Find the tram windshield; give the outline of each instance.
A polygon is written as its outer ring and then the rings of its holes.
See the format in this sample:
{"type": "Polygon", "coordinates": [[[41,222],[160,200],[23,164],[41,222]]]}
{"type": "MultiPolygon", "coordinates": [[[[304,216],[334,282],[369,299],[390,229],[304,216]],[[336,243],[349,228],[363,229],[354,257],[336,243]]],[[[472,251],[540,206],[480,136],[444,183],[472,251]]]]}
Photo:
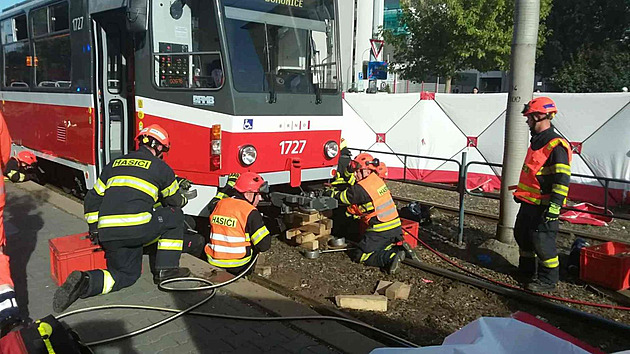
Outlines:
{"type": "Polygon", "coordinates": [[[336,92],[338,88],[335,16],[334,0],[223,0],[226,32],[231,63],[231,67],[235,89],[241,92],[269,92],[307,94],[322,92],[336,92]]]}

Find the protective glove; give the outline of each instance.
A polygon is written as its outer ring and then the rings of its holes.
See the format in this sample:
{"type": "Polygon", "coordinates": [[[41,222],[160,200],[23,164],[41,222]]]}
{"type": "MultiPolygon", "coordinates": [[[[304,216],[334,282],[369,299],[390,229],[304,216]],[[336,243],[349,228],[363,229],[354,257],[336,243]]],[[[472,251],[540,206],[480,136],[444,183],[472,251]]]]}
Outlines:
{"type": "Polygon", "coordinates": [[[353,160],[351,160],[346,169],[346,171],[352,174],[353,173],[360,169],[360,164],[353,160]]]}
{"type": "Polygon", "coordinates": [[[19,317],[19,311],[16,299],[14,290],[8,285],[0,285],[0,304],[2,304],[2,309],[0,312],[0,324],[4,325],[5,323],[16,319],[19,317]]]}
{"type": "Polygon", "coordinates": [[[185,178],[179,177],[177,177],[178,185],[179,183],[179,188],[186,191],[189,190],[192,184],[191,181],[185,178]]]}
{"type": "Polygon", "coordinates": [[[332,188],[328,188],[323,191],[322,195],[328,197],[333,197],[339,192],[332,188]]]}
{"type": "Polygon", "coordinates": [[[545,221],[546,223],[554,221],[557,221],[559,217],[561,206],[552,202],[545,213],[545,221]]]}
{"type": "Polygon", "coordinates": [[[231,186],[229,187],[235,187],[233,186],[237,183],[236,182],[240,176],[240,173],[232,173],[228,175],[227,185],[231,186]]]}
{"type": "Polygon", "coordinates": [[[99,243],[98,234],[98,230],[90,230],[88,236],[93,246],[94,245],[98,245],[99,243]]]}

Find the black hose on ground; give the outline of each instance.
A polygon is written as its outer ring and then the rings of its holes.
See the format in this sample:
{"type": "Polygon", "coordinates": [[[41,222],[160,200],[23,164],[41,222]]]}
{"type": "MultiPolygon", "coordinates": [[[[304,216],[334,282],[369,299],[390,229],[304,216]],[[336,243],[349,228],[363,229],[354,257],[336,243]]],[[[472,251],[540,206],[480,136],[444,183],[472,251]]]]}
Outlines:
{"type": "Polygon", "coordinates": [[[555,303],[526,293],[521,291],[503,287],[498,285],[462,274],[432,266],[405,258],[404,263],[415,268],[455,280],[486,289],[495,293],[531,303],[548,309],[561,314],[566,314],[586,320],[591,323],[626,334],[630,333],[630,326],[593,314],[588,313],[560,304],[555,303]]]}

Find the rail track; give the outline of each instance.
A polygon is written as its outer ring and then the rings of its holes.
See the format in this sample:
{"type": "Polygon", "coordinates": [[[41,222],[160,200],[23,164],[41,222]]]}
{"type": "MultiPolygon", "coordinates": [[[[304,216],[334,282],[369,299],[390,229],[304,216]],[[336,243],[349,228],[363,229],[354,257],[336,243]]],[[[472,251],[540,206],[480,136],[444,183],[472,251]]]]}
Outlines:
{"type": "MultiPolygon", "coordinates": [[[[578,237],[607,242],[612,241],[630,244],[630,240],[625,240],[618,238],[610,237],[602,235],[598,235],[582,231],[566,229],[561,227],[559,232],[566,235],[574,237],[578,237]]],[[[459,208],[442,204],[398,196],[393,196],[394,200],[407,203],[414,202],[418,202],[425,205],[431,206],[441,211],[456,215],[459,215],[459,208]]],[[[495,222],[499,219],[498,215],[490,214],[472,210],[465,210],[465,215],[472,216],[488,221],[495,222]]]]}

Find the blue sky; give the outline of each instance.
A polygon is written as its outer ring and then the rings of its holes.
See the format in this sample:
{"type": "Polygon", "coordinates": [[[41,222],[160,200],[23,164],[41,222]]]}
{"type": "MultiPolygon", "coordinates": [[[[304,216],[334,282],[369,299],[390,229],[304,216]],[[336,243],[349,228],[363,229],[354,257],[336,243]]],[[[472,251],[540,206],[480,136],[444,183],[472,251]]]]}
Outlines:
{"type": "Polygon", "coordinates": [[[24,0],[0,0],[0,9],[3,9],[9,6],[22,1],[24,0]]]}

